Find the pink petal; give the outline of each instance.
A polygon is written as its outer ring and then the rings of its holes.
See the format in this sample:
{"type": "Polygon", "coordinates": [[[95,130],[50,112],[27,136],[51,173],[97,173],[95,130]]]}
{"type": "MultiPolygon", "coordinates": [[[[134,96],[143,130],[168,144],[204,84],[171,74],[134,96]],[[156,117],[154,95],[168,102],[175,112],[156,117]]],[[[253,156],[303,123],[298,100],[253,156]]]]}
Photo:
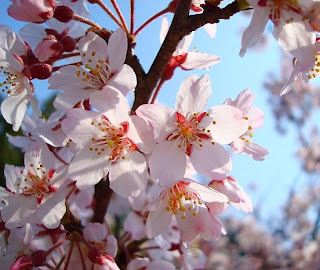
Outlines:
{"type": "Polygon", "coordinates": [[[182,178],[183,178],[186,168],[186,156],[183,150],[179,148],[172,142],[164,141],[156,146],[148,160],[149,164],[150,171],[151,177],[155,179],[159,179],[161,186],[169,186],[174,184],[182,178]]]}
{"type": "Polygon", "coordinates": [[[213,107],[208,110],[208,112],[212,118],[212,125],[210,126],[211,134],[213,140],[221,144],[228,144],[245,133],[248,128],[248,120],[243,119],[243,115],[241,111],[237,108],[232,106],[226,105],[219,105],[213,107]]]}
{"type": "Polygon", "coordinates": [[[220,57],[218,56],[213,55],[199,52],[195,52],[191,51],[192,52],[188,52],[186,61],[181,65],[184,69],[209,69],[211,66],[216,64],[220,62],[220,57]]]}
{"type": "Polygon", "coordinates": [[[128,196],[132,196],[136,197],[140,195],[145,189],[148,180],[147,167],[145,159],[143,155],[137,151],[134,151],[125,156],[125,159],[120,159],[111,165],[109,176],[110,182],[110,188],[115,192],[122,197],[127,198],[128,196]]]}
{"type": "Polygon", "coordinates": [[[204,108],[207,104],[209,100],[211,93],[211,85],[209,76],[204,75],[198,79],[196,75],[192,75],[187,77],[183,82],[177,95],[176,104],[175,106],[177,111],[185,116],[189,112],[194,112],[198,113],[203,111],[204,108]]]}
{"type": "Polygon", "coordinates": [[[190,156],[190,160],[194,167],[197,172],[205,176],[210,177],[216,173],[221,173],[219,174],[227,173],[231,171],[231,160],[226,150],[219,144],[215,143],[214,145],[208,144],[204,144],[201,149],[193,148],[190,156]]]}
{"type": "Polygon", "coordinates": [[[122,65],[123,65],[126,58],[127,52],[127,35],[120,27],[119,29],[112,33],[109,39],[108,46],[108,58],[111,70],[114,72],[119,71],[122,65]]]}

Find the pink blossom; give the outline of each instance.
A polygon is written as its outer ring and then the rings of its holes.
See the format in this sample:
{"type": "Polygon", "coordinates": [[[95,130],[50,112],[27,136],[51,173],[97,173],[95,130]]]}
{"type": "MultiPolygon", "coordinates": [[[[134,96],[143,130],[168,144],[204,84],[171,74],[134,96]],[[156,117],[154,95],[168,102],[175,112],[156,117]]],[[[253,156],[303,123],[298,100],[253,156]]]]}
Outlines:
{"type": "Polygon", "coordinates": [[[242,38],[242,47],[240,53],[241,57],[246,53],[246,49],[254,45],[258,42],[262,35],[269,19],[274,23],[274,27],[273,34],[281,47],[286,51],[291,53],[295,57],[300,60],[304,59],[305,62],[309,63],[313,61],[313,53],[311,47],[315,40],[316,35],[308,21],[304,19],[306,13],[310,8],[313,0],[301,1],[284,1],[262,0],[249,0],[248,2],[254,7],[251,23],[245,31],[242,38]]]}
{"type": "Polygon", "coordinates": [[[68,169],[68,173],[71,179],[77,181],[76,184],[79,189],[83,190],[99,182],[101,179],[109,174],[110,186],[116,193],[123,197],[134,196],[138,196],[145,188],[147,181],[147,167],[144,155],[140,152],[146,153],[150,153],[153,146],[152,135],[152,131],[145,121],[135,116],[129,116],[130,110],[129,104],[123,95],[118,91],[109,87],[106,91],[101,91],[93,94],[91,98],[91,104],[102,112],[87,111],[80,109],[73,109],[68,112],[67,117],[62,123],[62,127],[65,132],[81,149],[75,156],[68,169]]]}
{"type": "Polygon", "coordinates": [[[22,59],[20,56],[27,55],[27,48],[22,39],[9,28],[2,25],[0,27],[0,36],[2,37],[0,41],[0,74],[3,74],[5,78],[0,84],[2,92],[7,92],[8,96],[1,104],[1,112],[4,118],[8,123],[13,125],[13,130],[18,131],[25,114],[29,101],[36,116],[41,116],[41,113],[38,108],[38,102],[33,95],[33,86],[29,80],[31,76],[26,70],[22,59]]]}
{"type": "Polygon", "coordinates": [[[155,201],[148,205],[146,209],[150,212],[147,219],[146,226],[146,233],[149,238],[155,237],[163,232],[170,225],[171,219],[175,216],[182,241],[192,241],[199,233],[206,240],[215,239],[219,238],[221,234],[225,232],[220,221],[215,217],[213,213],[209,212],[207,208],[202,201],[211,202],[215,201],[220,202],[227,202],[228,198],[224,195],[210,188],[197,183],[193,180],[184,178],[176,184],[163,190],[160,195],[155,201]]]}
{"type": "MultiPolygon", "coordinates": [[[[237,208],[247,213],[252,212],[253,208],[251,199],[250,198],[244,191],[239,184],[234,178],[230,177],[226,177],[226,178],[220,181],[214,180],[210,182],[209,187],[210,187],[224,194],[228,197],[230,203],[237,208]]],[[[206,204],[210,210],[211,210],[216,213],[221,213],[228,205],[229,204],[225,203],[214,202],[212,203],[210,202],[206,204]],[[216,211],[219,209],[220,208],[220,211],[216,211]],[[219,206],[220,203],[221,208],[219,206]]]]}
{"type": "Polygon", "coordinates": [[[7,187],[12,193],[4,198],[7,203],[1,212],[2,219],[6,223],[6,227],[10,229],[22,226],[27,223],[40,223],[44,225],[48,228],[55,228],[60,225],[60,221],[66,211],[65,204],[65,197],[71,189],[65,187],[70,183],[66,177],[66,169],[62,167],[58,169],[55,162],[55,158],[46,146],[35,142],[33,143],[25,154],[25,169],[17,172],[14,166],[7,167],[7,187]]]}
{"type": "Polygon", "coordinates": [[[87,36],[83,37],[79,42],[79,48],[83,66],[79,66],[71,65],[61,68],[49,78],[50,89],[64,90],[64,92],[58,94],[54,104],[56,108],[62,110],[71,108],[80,101],[90,98],[93,93],[106,88],[113,88],[118,90],[125,95],[136,86],[136,77],[132,68],[124,63],[127,52],[127,34],[121,29],[112,33],[107,44],[106,41],[93,32],[88,32],[87,36]]]}
{"type": "Polygon", "coordinates": [[[40,23],[45,21],[49,19],[53,16],[55,4],[56,0],[10,0],[12,1],[12,5],[8,8],[8,14],[15,19],[20,21],[40,23]]]}
{"type": "Polygon", "coordinates": [[[189,76],[183,82],[177,95],[176,106],[175,110],[167,107],[153,104],[141,105],[136,111],[137,115],[146,119],[152,124],[156,138],[158,142],[149,158],[149,165],[151,176],[156,179],[160,179],[160,184],[163,186],[171,185],[183,177],[186,170],[187,160],[187,156],[197,172],[206,176],[210,177],[217,174],[223,174],[231,171],[231,161],[228,154],[221,144],[229,144],[236,138],[242,135],[247,129],[246,120],[242,119],[243,116],[240,110],[235,107],[227,105],[214,106],[207,111],[204,111],[211,93],[211,86],[209,77],[205,75],[198,79],[196,76],[189,76]]]}
{"type": "Polygon", "coordinates": [[[50,36],[46,36],[38,45],[35,50],[35,55],[40,62],[44,62],[52,58],[53,58],[57,57],[61,55],[63,51],[63,47],[57,40],[53,35],[48,35],[50,36]]]}
{"type": "Polygon", "coordinates": [[[225,103],[229,105],[234,106],[240,109],[248,123],[247,131],[237,138],[231,143],[232,150],[236,153],[244,153],[251,156],[255,160],[264,160],[266,155],[269,153],[266,149],[257,144],[252,141],[254,131],[261,127],[264,123],[264,115],[262,111],[258,108],[252,106],[253,102],[255,98],[255,94],[252,94],[249,89],[246,89],[239,93],[239,94],[235,100],[227,99],[225,103]]]}

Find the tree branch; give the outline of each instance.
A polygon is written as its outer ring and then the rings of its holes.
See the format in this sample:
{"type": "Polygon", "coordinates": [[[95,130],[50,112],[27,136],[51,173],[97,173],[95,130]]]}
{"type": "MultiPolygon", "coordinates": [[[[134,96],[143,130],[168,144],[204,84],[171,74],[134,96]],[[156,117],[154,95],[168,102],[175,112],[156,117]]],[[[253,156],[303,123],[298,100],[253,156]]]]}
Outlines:
{"type": "Polygon", "coordinates": [[[109,186],[109,179],[107,179],[103,178],[99,183],[95,185],[95,191],[94,198],[95,196],[94,214],[92,220],[92,222],[97,222],[102,223],[104,222],[104,218],[106,214],[108,206],[112,196],[113,192],[111,188],[109,186]]]}
{"type": "Polygon", "coordinates": [[[138,80],[138,84],[135,91],[135,99],[132,110],[135,111],[140,105],[148,103],[154,88],[155,88],[162,75],[165,68],[177,46],[180,40],[191,32],[201,27],[207,23],[218,23],[220,19],[228,19],[233,15],[249,7],[245,0],[236,0],[222,9],[216,6],[214,6],[208,3],[204,6],[204,12],[201,14],[193,15],[189,16],[189,12],[191,0],[180,0],[176,9],[174,17],[166,37],[148,73],[139,77],[138,80]]]}

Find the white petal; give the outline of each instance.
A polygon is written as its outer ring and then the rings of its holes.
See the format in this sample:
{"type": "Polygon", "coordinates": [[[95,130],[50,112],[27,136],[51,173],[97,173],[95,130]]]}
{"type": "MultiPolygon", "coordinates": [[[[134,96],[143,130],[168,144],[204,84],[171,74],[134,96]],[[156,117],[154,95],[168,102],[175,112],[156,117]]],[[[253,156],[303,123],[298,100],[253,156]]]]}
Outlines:
{"type": "Polygon", "coordinates": [[[218,56],[213,55],[199,52],[195,52],[191,51],[192,52],[188,52],[186,60],[181,66],[185,69],[209,69],[211,66],[220,62],[220,57],[218,56]]]}
{"type": "Polygon", "coordinates": [[[209,144],[204,144],[201,149],[193,148],[191,152],[190,159],[194,167],[197,172],[206,176],[210,177],[216,173],[227,173],[231,171],[231,160],[226,150],[222,146],[217,143],[213,145],[209,144]]]}
{"type": "Polygon", "coordinates": [[[98,183],[100,180],[108,174],[110,167],[110,162],[107,155],[102,155],[98,157],[97,152],[93,151],[90,151],[88,147],[85,147],[76,154],[70,165],[68,170],[68,174],[71,180],[77,181],[76,186],[81,190],[83,190],[98,183]]]}
{"type": "Polygon", "coordinates": [[[110,188],[115,192],[122,197],[127,198],[128,196],[132,196],[136,197],[140,195],[145,189],[148,180],[147,167],[145,159],[143,155],[137,151],[134,151],[125,156],[125,159],[119,159],[116,163],[112,164],[109,175],[110,183],[110,188]]]}
{"type": "Polygon", "coordinates": [[[183,178],[186,168],[186,156],[183,150],[180,148],[178,148],[173,142],[165,141],[155,146],[153,151],[148,161],[149,161],[150,175],[155,179],[159,179],[161,186],[169,186],[174,184],[182,178],[183,178]]]}
{"type": "Polygon", "coordinates": [[[239,54],[242,58],[246,52],[246,49],[255,45],[260,39],[263,34],[264,31],[269,18],[270,9],[264,7],[262,8],[258,6],[255,6],[254,9],[251,21],[248,27],[243,34],[242,39],[242,47],[239,54]]]}
{"type": "Polygon", "coordinates": [[[137,79],[135,73],[131,67],[125,64],[120,68],[120,69],[118,73],[117,73],[109,80],[108,81],[107,86],[116,88],[117,89],[126,97],[127,93],[135,88],[137,84],[137,79]]]}
{"type": "Polygon", "coordinates": [[[221,144],[228,144],[245,133],[248,127],[248,120],[243,119],[243,115],[241,111],[237,108],[229,105],[220,105],[212,107],[208,111],[208,112],[212,118],[214,124],[210,125],[211,135],[213,140],[221,144]]]}
{"type": "Polygon", "coordinates": [[[29,197],[21,195],[14,195],[7,198],[8,205],[2,209],[1,213],[1,217],[4,222],[6,222],[6,228],[13,229],[24,225],[27,223],[36,223],[35,212],[37,205],[37,201],[35,197],[29,197]]]}
{"type": "Polygon", "coordinates": [[[146,223],[146,233],[148,237],[148,238],[152,238],[160,234],[166,229],[168,228],[172,218],[172,213],[168,212],[164,209],[160,208],[159,210],[155,211],[151,211],[148,216],[146,223]]]}
{"type": "Polygon", "coordinates": [[[96,128],[91,125],[92,121],[98,122],[101,118],[101,114],[97,112],[89,111],[84,110],[76,108],[69,111],[66,119],[62,121],[61,125],[63,130],[68,137],[73,141],[81,146],[86,146],[97,133],[96,128]]]}
{"type": "Polygon", "coordinates": [[[209,76],[204,75],[198,79],[197,76],[188,76],[183,82],[177,95],[176,104],[176,110],[181,114],[185,115],[189,112],[194,112],[198,113],[203,111],[204,108],[207,104],[209,100],[211,93],[211,85],[209,76]]]}
{"type": "Polygon", "coordinates": [[[176,113],[173,109],[163,106],[155,104],[145,104],[140,106],[136,111],[136,114],[151,123],[153,127],[155,136],[159,142],[167,139],[168,136],[177,128],[175,123],[177,119],[176,113]]]}
{"type": "Polygon", "coordinates": [[[116,71],[120,70],[121,66],[123,65],[126,58],[127,52],[127,35],[120,27],[119,29],[112,33],[109,39],[108,46],[108,56],[110,67],[113,72],[116,71]]]}

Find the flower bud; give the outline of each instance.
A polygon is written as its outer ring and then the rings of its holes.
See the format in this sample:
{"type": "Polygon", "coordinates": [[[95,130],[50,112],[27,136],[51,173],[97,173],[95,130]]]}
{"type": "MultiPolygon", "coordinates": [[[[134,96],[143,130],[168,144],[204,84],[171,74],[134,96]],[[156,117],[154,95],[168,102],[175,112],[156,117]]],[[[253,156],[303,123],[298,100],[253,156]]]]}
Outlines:
{"type": "Polygon", "coordinates": [[[41,250],[38,250],[34,252],[31,256],[33,261],[33,265],[37,267],[38,266],[39,266],[43,265],[46,261],[47,253],[45,251],[41,250]]]}
{"type": "Polygon", "coordinates": [[[30,68],[31,76],[32,78],[36,78],[42,80],[47,79],[50,77],[52,70],[52,69],[51,65],[44,63],[39,63],[32,65],[30,68]]]}
{"type": "Polygon", "coordinates": [[[75,40],[70,36],[67,36],[65,37],[60,41],[63,47],[64,51],[68,52],[72,52],[76,47],[77,44],[75,40]]]}
{"type": "Polygon", "coordinates": [[[63,46],[53,35],[49,35],[44,38],[37,46],[34,52],[36,57],[40,62],[44,62],[50,59],[55,58],[61,55],[63,51],[63,46]]]}
{"type": "Polygon", "coordinates": [[[74,12],[70,7],[63,5],[59,6],[58,5],[55,9],[53,17],[57,19],[57,20],[61,22],[66,23],[73,19],[74,13],[74,12]]]}
{"type": "Polygon", "coordinates": [[[53,12],[55,5],[55,0],[12,0],[12,4],[8,9],[8,14],[15,19],[20,21],[40,23],[44,22],[49,19],[52,18],[54,12],[53,12]]]}

